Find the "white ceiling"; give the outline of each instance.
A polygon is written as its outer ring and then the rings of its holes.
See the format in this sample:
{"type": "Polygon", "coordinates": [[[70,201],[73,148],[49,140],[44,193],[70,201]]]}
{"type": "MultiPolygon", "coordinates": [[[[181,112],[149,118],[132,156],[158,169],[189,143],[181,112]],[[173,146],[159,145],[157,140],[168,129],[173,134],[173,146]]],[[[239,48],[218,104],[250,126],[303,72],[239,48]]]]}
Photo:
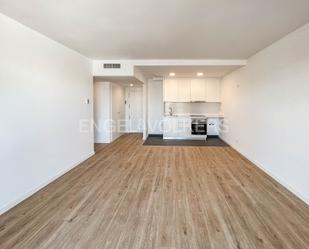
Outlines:
{"type": "Polygon", "coordinates": [[[32,0],[23,1],[17,0],[0,0],[0,12],[68,46],[93,59],[245,59],[292,31],[309,22],[309,0],[129,0],[64,0],[60,1],[32,0]]]}
{"type": "Polygon", "coordinates": [[[221,78],[240,67],[242,66],[137,66],[146,78],[161,77],[168,77],[171,72],[176,73],[175,77],[197,77],[197,73],[200,72],[204,73],[203,77],[209,77],[214,78],[212,77],[221,78]]]}

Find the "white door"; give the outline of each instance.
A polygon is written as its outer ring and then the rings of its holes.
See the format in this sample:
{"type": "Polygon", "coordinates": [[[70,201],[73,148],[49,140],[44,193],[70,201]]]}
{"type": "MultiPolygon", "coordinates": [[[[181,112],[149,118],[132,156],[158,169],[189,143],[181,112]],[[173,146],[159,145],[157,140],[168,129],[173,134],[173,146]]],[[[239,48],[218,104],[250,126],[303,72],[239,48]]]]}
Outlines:
{"type": "Polygon", "coordinates": [[[113,83],[112,86],[112,134],[111,132],[112,141],[114,140],[123,134],[125,130],[125,90],[123,86],[116,84],[113,83]]]}
{"type": "Polygon", "coordinates": [[[129,87],[131,88],[127,88],[127,93],[126,106],[127,116],[126,114],[127,120],[127,132],[142,132],[143,130],[143,125],[142,108],[143,104],[142,91],[142,87],[129,87]]]}

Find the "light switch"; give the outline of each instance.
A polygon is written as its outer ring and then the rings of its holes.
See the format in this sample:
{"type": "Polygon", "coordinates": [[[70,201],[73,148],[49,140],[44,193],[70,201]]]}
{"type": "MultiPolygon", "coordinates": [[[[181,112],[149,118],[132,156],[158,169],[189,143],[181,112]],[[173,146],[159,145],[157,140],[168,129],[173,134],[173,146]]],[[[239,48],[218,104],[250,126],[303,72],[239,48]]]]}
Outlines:
{"type": "Polygon", "coordinates": [[[85,101],[85,104],[89,104],[90,102],[91,101],[87,98],[85,101]]]}

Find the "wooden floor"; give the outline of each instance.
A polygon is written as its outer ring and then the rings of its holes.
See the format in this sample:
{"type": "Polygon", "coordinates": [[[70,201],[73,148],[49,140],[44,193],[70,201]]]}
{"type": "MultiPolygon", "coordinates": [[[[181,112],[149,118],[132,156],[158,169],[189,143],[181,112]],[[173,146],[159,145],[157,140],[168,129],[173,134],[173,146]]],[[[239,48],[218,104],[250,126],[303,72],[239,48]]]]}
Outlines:
{"type": "Polygon", "coordinates": [[[19,248],[23,249],[46,248],[83,248],[87,249],[98,248],[166,249],[199,248],[203,249],[248,248],[278,248],[309,249],[309,207],[302,202],[229,147],[175,147],[143,146],[140,135],[125,135],[109,145],[101,146],[96,154],[82,164],[16,207],[0,217],[0,248],[19,248]]]}

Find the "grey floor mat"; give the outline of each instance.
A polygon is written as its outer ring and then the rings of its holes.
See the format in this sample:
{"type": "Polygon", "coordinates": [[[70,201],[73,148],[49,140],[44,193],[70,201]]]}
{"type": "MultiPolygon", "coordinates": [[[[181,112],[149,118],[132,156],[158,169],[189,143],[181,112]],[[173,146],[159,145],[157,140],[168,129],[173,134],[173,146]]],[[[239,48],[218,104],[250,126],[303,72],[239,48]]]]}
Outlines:
{"type": "Polygon", "coordinates": [[[205,146],[224,147],[228,147],[229,145],[227,144],[222,140],[218,137],[209,137],[205,140],[207,141],[195,140],[169,140],[171,139],[165,140],[164,141],[163,136],[159,135],[150,135],[146,140],[143,145],[154,146],[205,146]]]}

